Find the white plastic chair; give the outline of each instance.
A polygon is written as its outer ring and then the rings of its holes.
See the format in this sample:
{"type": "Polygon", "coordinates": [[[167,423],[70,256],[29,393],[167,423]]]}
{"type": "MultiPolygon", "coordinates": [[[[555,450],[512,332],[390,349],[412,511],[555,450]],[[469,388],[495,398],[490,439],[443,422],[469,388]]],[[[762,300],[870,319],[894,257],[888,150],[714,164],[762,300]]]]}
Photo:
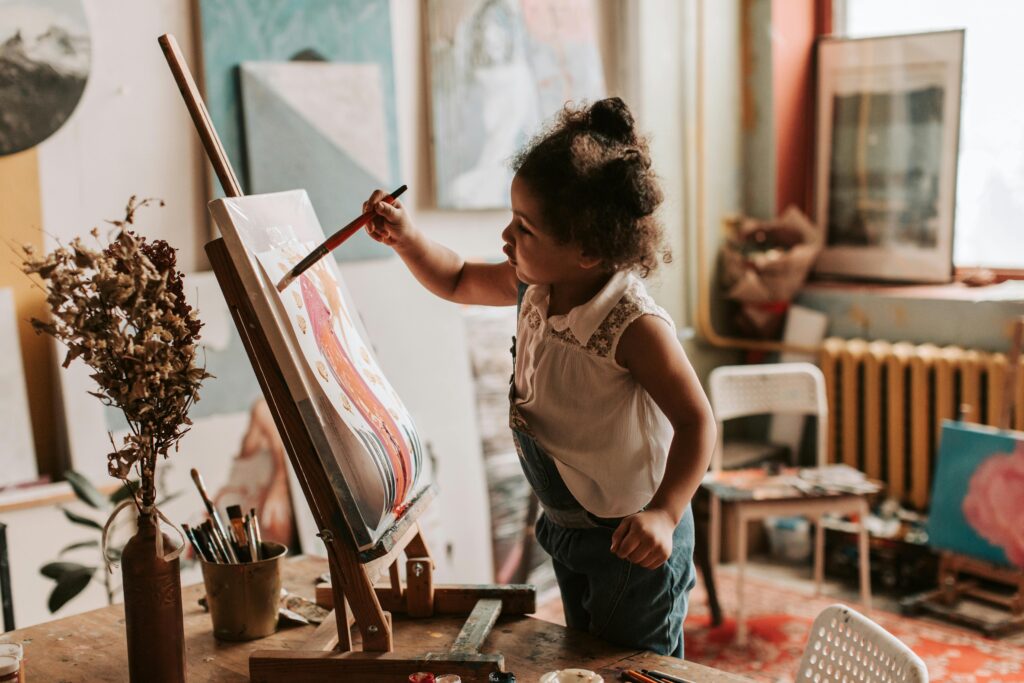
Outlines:
{"type": "Polygon", "coordinates": [[[913,651],[894,636],[866,617],[847,607],[838,604],[826,607],[813,622],[809,641],[804,651],[796,676],[796,683],[928,683],[928,670],[923,662],[913,651]]]}
{"type": "MultiPolygon", "coordinates": [[[[813,415],[817,417],[817,466],[825,466],[827,458],[828,409],[824,377],[815,365],[803,362],[737,366],[723,366],[713,369],[709,377],[709,397],[717,422],[719,438],[711,461],[711,477],[722,469],[723,440],[723,421],[730,419],[757,414],[786,414],[813,415]]],[[[819,520],[825,513],[856,514],[861,521],[859,539],[860,588],[862,602],[867,610],[871,607],[868,535],[863,522],[870,513],[866,495],[819,496],[812,495],[780,499],[729,501],[736,511],[734,530],[737,541],[737,643],[744,644],[747,636],[743,588],[747,549],[747,522],[771,516],[801,515],[815,521],[814,566],[815,594],[819,593],[824,571],[824,529],[819,520]]],[[[721,516],[721,499],[709,488],[710,554],[712,568],[720,562],[721,516]]]]}

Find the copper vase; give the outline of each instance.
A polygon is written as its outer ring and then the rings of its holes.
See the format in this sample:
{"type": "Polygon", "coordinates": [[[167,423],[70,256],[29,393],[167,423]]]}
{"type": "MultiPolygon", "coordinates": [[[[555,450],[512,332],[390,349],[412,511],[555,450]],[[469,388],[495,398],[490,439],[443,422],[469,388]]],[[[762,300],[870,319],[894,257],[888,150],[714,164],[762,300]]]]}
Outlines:
{"type": "MultiPolygon", "coordinates": [[[[157,540],[158,527],[155,513],[141,513],[138,518],[138,531],[126,544],[121,557],[129,672],[132,683],[183,683],[186,679],[182,602],[178,558],[166,562],[158,553],[157,540]]],[[[166,554],[175,547],[175,541],[160,532],[163,537],[162,553],[166,554]]]]}

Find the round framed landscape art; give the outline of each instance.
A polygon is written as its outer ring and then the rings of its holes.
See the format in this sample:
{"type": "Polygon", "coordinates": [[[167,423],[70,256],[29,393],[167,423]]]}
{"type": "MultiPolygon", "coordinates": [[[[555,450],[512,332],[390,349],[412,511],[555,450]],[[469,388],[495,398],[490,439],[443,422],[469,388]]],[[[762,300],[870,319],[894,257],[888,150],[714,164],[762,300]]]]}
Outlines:
{"type": "Polygon", "coordinates": [[[951,281],[957,158],[959,136],[964,30],[855,39],[825,38],[818,43],[818,78],[815,188],[817,221],[826,227],[826,243],[815,269],[818,274],[864,279],[934,283],[951,281]]]}

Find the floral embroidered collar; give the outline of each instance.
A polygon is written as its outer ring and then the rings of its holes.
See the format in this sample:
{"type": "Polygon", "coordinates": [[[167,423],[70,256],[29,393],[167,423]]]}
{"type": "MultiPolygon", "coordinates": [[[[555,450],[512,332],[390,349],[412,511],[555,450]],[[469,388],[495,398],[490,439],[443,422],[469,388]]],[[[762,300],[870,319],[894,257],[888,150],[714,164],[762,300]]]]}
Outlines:
{"type": "Polygon", "coordinates": [[[571,309],[567,314],[546,317],[550,298],[550,287],[546,285],[531,285],[524,296],[524,303],[529,303],[537,309],[550,327],[559,332],[569,329],[580,344],[586,346],[591,337],[619,301],[634,277],[630,271],[620,271],[615,273],[596,295],[588,301],[571,309]]]}

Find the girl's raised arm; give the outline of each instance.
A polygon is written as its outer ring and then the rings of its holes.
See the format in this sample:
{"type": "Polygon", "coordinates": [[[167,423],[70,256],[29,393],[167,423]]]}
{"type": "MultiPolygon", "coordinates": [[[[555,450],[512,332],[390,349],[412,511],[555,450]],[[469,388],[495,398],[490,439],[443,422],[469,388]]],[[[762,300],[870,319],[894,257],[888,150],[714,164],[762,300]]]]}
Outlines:
{"type": "Polygon", "coordinates": [[[437,296],[456,303],[486,305],[515,305],[517,298],[518,279],[512,266],[506,262],[494,264],[468,263],[454,251],[430,239],[412,225],[401,203],[396,200],[393,205],[381,201],[386,195],[382,190],[376,190],[364,205],[364,211],[374,208],[377,214],[367,226],[367,232],[375,240],[392,247],[420,283],[437,296]]]}

